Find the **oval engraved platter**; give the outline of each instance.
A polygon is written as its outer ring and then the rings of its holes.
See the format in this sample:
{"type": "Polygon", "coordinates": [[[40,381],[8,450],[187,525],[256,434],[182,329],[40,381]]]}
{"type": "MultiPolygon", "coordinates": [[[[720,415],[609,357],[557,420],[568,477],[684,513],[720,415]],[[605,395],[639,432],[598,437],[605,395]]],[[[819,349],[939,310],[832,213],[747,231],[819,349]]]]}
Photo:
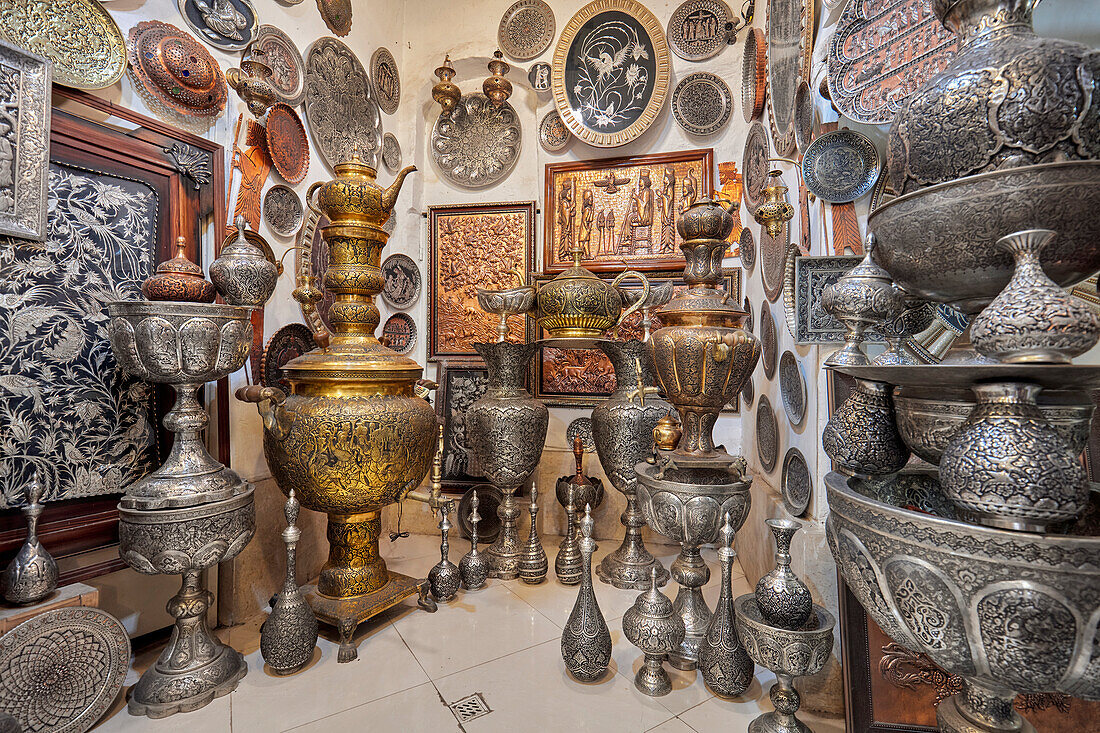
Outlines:
{"type": "Polygon", "coordinates": [[[306,88],[305,109],[310,134],[321,156],[330,168],[351,160],[353,151],[357,151],[364,163],[377,168],[382,142],[382,127],[379,107],[372,97],[370,81],[362,65],[352,50],[342,42],[332,37],[322,37],[312,44],[306,58],[306,88]]]}
{"type": "Polygon", "coordinates": [[[766,394],[761,394],[759,398],[756,413],[756,441],[758,458],[764,471],[769,474],[776,467],[779,443],[779,433],[777,420],[769,399],[766,394]]]}

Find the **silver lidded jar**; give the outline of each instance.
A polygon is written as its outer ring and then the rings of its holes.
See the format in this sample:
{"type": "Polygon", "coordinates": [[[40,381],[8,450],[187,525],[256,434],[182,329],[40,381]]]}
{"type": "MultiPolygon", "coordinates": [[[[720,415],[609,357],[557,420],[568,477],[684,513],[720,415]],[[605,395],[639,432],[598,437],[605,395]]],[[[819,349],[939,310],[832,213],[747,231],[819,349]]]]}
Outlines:
{"type": "Polygon", "coordinates": [[[262,250],[247,240],[245,232],[247,225],[244,216],[238,216],[235,223],[238,235],[223,247],[218,257],[209,266],[210,279],[227,304],[255,308],[261,308],[273,293],[278,277],[278,266],[266,258],[262,250]]]}
{"type": "Polygon", "coordinates": [[[666,655],[677,649],[683,640],[685,629],[682,619],[675,613],[672,601],[657,588],[657,569],[652,567],[650,577],[650,588],[638,596],[632,607],[623,615],[622,626],[625,638],[642,651],[645,657],[644,663],[635,676],[634,684],[638,690],[649,696],[663,696],[672,691],[671,680],[662,663],[666,655]]]}

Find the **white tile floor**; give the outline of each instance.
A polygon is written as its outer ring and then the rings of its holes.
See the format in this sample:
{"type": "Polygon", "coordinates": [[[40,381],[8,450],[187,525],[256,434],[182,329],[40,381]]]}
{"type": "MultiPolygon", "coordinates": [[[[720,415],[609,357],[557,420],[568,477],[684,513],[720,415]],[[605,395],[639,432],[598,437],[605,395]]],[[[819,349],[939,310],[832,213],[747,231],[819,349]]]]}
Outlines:
{"type": "MultiPolygon", "coordinates": [[[[576,588],[558,584],[552,571],[557,538],[547,538],[546,549],[552,570],[547,581],[537,586],[491,580],[482,591],[464,592],[433,614],[422,612],[410,601],[359,627],[357,662],[336,664],[336,644],[323,637],[311,665],[297,675],[279,678],[265,671],[258,649],[259,619],[219,633],[247,656],[249,672],[235,692],[193,713],[157,720],[130,716],[120,702],[95,731],[151,731],[155,733],[260,732],[418,732],[515,733],[584,733],[730,733],[746,730],[750,720],[771,707],[767,696],[774,677],[764,669],[744,697],[732,702],[711,696],[695,672],[681,672],[666,665],[673,679],[673,692],[663,698],[648,698],[633,687],[633,676],[641,663],[641,653],[622,636],[621,617],[638,594],[595,582],[597,597],[611,630],[614,649],[610,672],[600,683],[580,684],[568,677],[560,656],[560,633],[576,596],[576,588]],[[460,726],[447,705],[479,692],[492,712],[460,726]]],[[[438,538],[414,535],[382,550],[392,569],[422,578],[438,558],[438,538]]],[[[808,712],[799,715],[817,733],[843,733],[843,720],[819,718],[808,712]]],[[[720,575],[714,552],[703,551],[713,574],[703,593],[712,607],[718,595],[720,575]]],[[[735,568],[734,595],[751,591],[740,568],[735,568]]],[[[667,567],[677,553],[675,547],[655,547],[667,567]]],[[[460,540],[450,548],[455,563],[469,547],[460,540]]],[[[607,540],[595,554],[595,563],[618,545],[607,540]]],[[[137,681],[133,670],[127,685],[137,681]]]]}

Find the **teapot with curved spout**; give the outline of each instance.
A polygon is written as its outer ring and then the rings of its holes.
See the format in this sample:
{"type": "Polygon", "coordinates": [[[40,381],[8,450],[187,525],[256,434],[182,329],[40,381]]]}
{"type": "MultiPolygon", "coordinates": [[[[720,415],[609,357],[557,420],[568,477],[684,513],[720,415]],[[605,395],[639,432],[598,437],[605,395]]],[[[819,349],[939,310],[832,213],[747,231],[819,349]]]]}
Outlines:
{"type": "Polygon", "coordinates": [[[650,294],[650,283],[643,274],[630,270],[621,273],[610,283],[601,279],[580,264],[583,250],[578,247],[572,250],[574,264],[538,290],[536,322],[547,331],[548,337],[574,339],[601,338],[604,332],[616,328],[632,313],[639,309],[650,294]],[[640,298],[623,311],[623,298],[616,286],[629,277],[641,282],[643,290],[640,298]]]}

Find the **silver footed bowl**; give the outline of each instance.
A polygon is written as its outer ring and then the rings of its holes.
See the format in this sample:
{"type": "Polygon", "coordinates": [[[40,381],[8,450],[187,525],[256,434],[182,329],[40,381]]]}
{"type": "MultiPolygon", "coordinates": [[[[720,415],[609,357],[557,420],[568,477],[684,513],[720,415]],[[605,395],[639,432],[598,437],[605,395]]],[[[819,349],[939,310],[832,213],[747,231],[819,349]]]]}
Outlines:
{"type": "Polygon", "coordinates": [[[1074,285],[1100,270],[1100,165],[1100,159],[1032,165],[977,174],[915,191],[893,200],[870,213],[867,227],[877,238],[872,258],[888,272],[897,285],[911,295],[951,305],[968,314],[977,313],[992,301],[1009,282],[1015,269],[1012,257],[995,244],[1002,237],[1024,229],[1044,228],[1057,232],[1057,237],[1042,253],[1040,260],[1047,275],[1062,288],[1074,285]]]}
{"type": "Polygon", "coordinates": [[[666,537],[687,547],[695,547],[716,541],[723,518],[727,512],[734,531],[739,530],[747,517],[751,501],[750,480],[736,477],[719,469],[684,469],[668,468],[660,477],[658,466],[642,462],[636,466],[638,500],[650,528],[666,537]]]}
{"type": "MultiPolygon", "coordinates": [[[[926,654],[948,673],[963,676],[968,691],[942,703],[938,715],[973,717],[977,708],[997,709],[1002,719],[980,730],[1018,730],[1009,726],[1023,723],[1023,730],[1035,730],[1013,716],[1011,700],[1016,693],[1060,692],[1090,700],[1100,699],[1100,637],[1096,634],[1097,608],[1100,603],[1100,531],[1093,521],[1081,520],[1066,534],[1035,534],[980,526],[957,521],[937,489],[934,474],[905,472],[880,479],[850,478],[832,471],[825,477],[830,512],[826,525],[827,539],[841,574],[868,613],[895,642],[926,654]]],[[[1095,484],[1092,496],[1094,511],[1100,502],[1095,484]]]]}

